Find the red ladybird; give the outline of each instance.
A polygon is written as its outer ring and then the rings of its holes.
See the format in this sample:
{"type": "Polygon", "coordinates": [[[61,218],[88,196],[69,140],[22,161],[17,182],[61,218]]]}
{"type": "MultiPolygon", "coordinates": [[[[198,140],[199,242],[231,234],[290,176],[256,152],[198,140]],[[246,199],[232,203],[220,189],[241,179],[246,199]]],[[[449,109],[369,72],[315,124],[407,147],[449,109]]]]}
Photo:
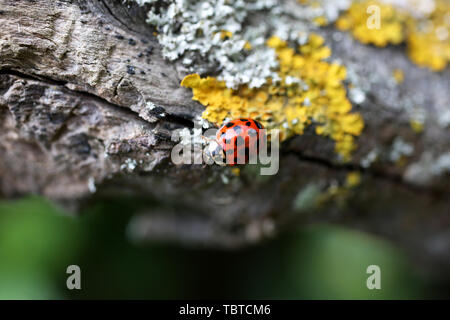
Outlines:
{"type": "MultiPolygon", "coordinates": [[[[259,146],[264,142],[261,130],[265,128],[258,122],[252,119],[246,119],[242,118],[240,119],[232,120],[222,125],[218,130],[216,134],[216,140],[221,150],[220,154],[227,165],[232,165],[248,163],[250,157],[256,156],[259,150],[259,146]]],[[[214,153],[217,155],[217,151],[214,153]]]]}

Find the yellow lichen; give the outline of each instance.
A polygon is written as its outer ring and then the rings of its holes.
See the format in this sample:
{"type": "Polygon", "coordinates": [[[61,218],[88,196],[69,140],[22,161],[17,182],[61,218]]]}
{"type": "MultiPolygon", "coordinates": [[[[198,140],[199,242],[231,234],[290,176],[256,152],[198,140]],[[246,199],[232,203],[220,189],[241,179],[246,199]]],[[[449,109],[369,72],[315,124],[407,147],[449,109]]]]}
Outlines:
{"type": "Polygon", "coordinates": [[[421,133],[423,131],[424,127],[424,123],[413,119],[411,120],[410,121],[410,125],[414,132],[419,133],[421,133]]]}
{"type": "Polygon", "coordinates": [[[328,20],[324,17],[322,16],[320,16],[313,19],[314,23],[318,26],[324,26],[328,25],[328,20]]]}
{"type": "Polygon", "coordinates": [[[345,184],[346,187],[351,188],[358,186],[361,182],[361,173],[359,172],[355,171],[347,174],[345,184]]]}
{"type": "Polygon", "coordinates": [[[345,180],[340,182],[336,181],[332,183],[320,194],[315,198],[317,206],[321,206],[325,205],[330,204],[336,205],[341,207],[346,205],[348,198],[354,194],[357,187],[361,185],[362,181],[362,176],[360,172],[354,171],[347,173],[345,180]]]}
{"type": "Polygon", "coordinates": [[[450,3],[437,0],[435,9],[426,21],[416,21],[413,19],[409,19],[407,26],[408,33],[407,40],[408,54],[412,61],[418,65],[425,66],[434,71],[439,71],[444,69],[450,60],[450,3]]]}
{"type": "Polygon", "coordinates": [[[348,10],[335,22],[338,29],[351,32],[354,37],[363,43],[383,47],[389,44],[395,44],[406,43],[408,54],[412,61],[418,65],[427,67],[435,71],[439,71],[444,69],[450,60],[450,2],[443,0],[435,0],[435,9],[427,16],[414,16],[402,9],[377,1],[354,1],[348,10]]]}
{"type": "Polygon", "coordinates": [[[239,176],[240,174],[240,169],[238,168],[232,168],[231,171],[235,176],[239,176]]]}
{"type": "Polygon", "coordinates": [[[315,201],[318,207],[326,205],[331,205],[341,207],[343,207],[347,205],[349,197],[355,195],[356,190],[362,183],[363,178],[361,172],[357,171],[352,171],[347,173],[343,181],[340,179],[336,181],[332,181],[327,188],[323,190],[320,194],[316,196],[315,201]]]}
{"type": "Polygon", "coordinates": [[[225,40],[231,38],[233,35],[233,33],[229,31],[225,30],[223,30],[220,32],[220,36],[222,40],[225,40]]]}
{"type": "Polygon", "coordinates": [[[350,30],[354,37],[363,43],[368,44],[373,44],[377,46],[383,47],[389,44],[398,44],[404,41],[404,33],[403,26],[407,16],[396,10],[393,6],[375,1],[365,1],[361,2],[357,1],[352,3],[348,11],[339,18],[336,22],[337,28],[345,31],[350,30]]]}
{"type": "Polygon", "coordinates": [[[400,69],[395,69],[394,71],[393,69],[392,75],[395,81],[400,84],[401,83],[404,81],[404,74],[402,70],[400,69]]]}
{"type": "Polygon", "coordinates": [[[362,132],[364,125],[362,118],[358,113],[350,113],[352,107],[346,95],[346,91],[343,81],[347,75],[345,67],[336,63],[330,63],[322,60],[330,56],[331,52],[328,47],[323,46],[324,39],[313,33],[306,44],[295,49],[288,46],[286,42],[276,37],[272,37],[267,41],[267,45],[275,50],[279,64],[278,74],[281,80],[277,82],[270,79],[263,87],[250,89],[246,86],[242,86],[235,90],[227,88],[225,83],[212,77],[201,78],[198,74],[192,74],[185,77],[180,85],[193,89],[193,99],[198,101],[206,107],[202,117],[219,126],[227,118],[249,117],[260,121],[268,129],[280,129],[280,136],[282,140],[296,134],[303,134],[306,127],[314,124],[316,133],[330,138],[335,141],[335,150],[344,160],[348,160],[355,146],[355,138],[362,132]]]}

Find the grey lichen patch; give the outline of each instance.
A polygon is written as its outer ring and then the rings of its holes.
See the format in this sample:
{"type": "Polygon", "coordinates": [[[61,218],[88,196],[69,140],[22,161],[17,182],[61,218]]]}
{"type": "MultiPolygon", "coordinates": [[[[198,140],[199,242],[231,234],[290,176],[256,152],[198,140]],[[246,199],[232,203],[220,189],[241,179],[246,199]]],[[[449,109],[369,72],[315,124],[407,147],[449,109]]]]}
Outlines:
{"type": "Polygon", "coordinates": [[[450,109],[449,109],[445,111],[444,111],[438,120],[438,123],[440,127],[444,128],[448,128],[450,125],[450,109]]]}
{"type": "Polygon", "coordinates": [[[204,129],[208,129],[214,126],[210,123],[210,122],[203,118],[199,115],[197,116],[196,116],[194,120],[194,124],[204,129]]]}
{"type": "Polygon", "coordinates": [[[414,163],[409,166],[405,172],[404,176],[405,180],[415,184],[423,185],[427,185],[431,183],[434,179],[438,178],[443,175],[450,173],[450,151],[437,156],[435,156],[430,152],[425,152],[421,157],[419,161],[414,163]]]}
{"type": "Polygon", "coordinates": [[[400,160],[404,157],[407,157],[412,155],[414,151],[414,146],[411,144],[406,142],[400,137],[396,137],[396,138],[393,143],[392,146],[389,156],[389,160],[393,162],[396,162],[400,160]]]}
{"type": "Polygon", "coordinates": [[[127,158],[123,164],[120,167],[121,170],[129,172],[133,172],[136,168],[138,164],[136,160],[131,158],[127,158]]]}
{"type": "MultiPolygon", "coordinates": [[[[326,23],[330,23],[335,21],[338,17],[340,12],[349,8],[351,4],[352,0],[317,0],[313,1],[303,1],[303,3],[299,1],[295,1],[300,3],[301,9],[291,10],[287,11],[295,18],[303,20],[312,22],[319,18],[324,18],[326,23]]],[[[289,1],[285,1],[288,3],[289,1]]],[[[294,1],[290,1],[292,3],[294,1]]]]}
{"type": "Polygon", "coordinates": [[[293,206],[294,210],[307,213],[315,209],[317,205],[318,196],[319,196],[321,192],[320,185],[313,183],[311,183],[302,188],[298,193],[295,198],[293,202],[293,206]]]}
{"type": "Polygon", "coordinates": [[[363,168],[369,168],[375,162],[376,162],[379,157],[379,150],[376,148],[374,148],[361,159],[360,164],[363,168]]]}
{"type": "Polygon", "coordinates": [[[361,167],[366,168],[370,168],[375,162],[388,163],[399,164],[403,160],[407,159],[413,156],[415,149],[414,144],[406,141],[400,136],[397,136],[389,146],[384,147],[380,146],[376,147],[369,151],[366,155],[361,158],[360,163],[361,167]]]}
{"type": "Polygon", "coordinates": [[[349,97],[352,102],[356,104],[360,104],[364,102],[366,98],[366,95],[362,89],[355,87],[349,90],[349,97]]]}
{"type": "Polygon", "coordinates": [[[154,0],[134,0],[139,4],[150,4],[150,10],[148,14],[148,22],[157,28],[159,41],[162,46],[164,57],[171,61],[180,59],[190,72],[204,73],[212,70],[221,72],[219,79],[224,80],[229,87],[235,87],[240,84],[246,83],[251,87],[258,87],[265,83],[267,77],[277,78],[277,74],[271,70],[277,66],[275,51],[264,46],[264,36],[261,40],[256,34],[247,34],[243,24],[244,20],[250,15],[260,11],[274,8],[277,4],[275,0],[255,1],[228,1],[218,0],[200,1],[190,0],[186,1],[154,0]]]}

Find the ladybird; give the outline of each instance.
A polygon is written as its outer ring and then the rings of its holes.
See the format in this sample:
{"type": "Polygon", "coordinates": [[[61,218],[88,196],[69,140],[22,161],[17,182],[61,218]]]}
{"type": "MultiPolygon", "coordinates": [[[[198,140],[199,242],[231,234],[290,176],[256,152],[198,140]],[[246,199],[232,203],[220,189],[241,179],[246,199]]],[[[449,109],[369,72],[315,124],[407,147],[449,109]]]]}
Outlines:
{"type": "Polygon", "coordinates": [[[256,156],[259,150],[260,145],[264,142],[262,132],[263,126],[258,121],[251,119],[247,119],[241,118],[224,123],[217,131],[216,136],[216,145],[212,147],[211,153],[214,159],[221,158],[222,162],[226,162],[226,165],[232,166],[238,164],[243,164],[248,163],[250,158],[256,156]]]}

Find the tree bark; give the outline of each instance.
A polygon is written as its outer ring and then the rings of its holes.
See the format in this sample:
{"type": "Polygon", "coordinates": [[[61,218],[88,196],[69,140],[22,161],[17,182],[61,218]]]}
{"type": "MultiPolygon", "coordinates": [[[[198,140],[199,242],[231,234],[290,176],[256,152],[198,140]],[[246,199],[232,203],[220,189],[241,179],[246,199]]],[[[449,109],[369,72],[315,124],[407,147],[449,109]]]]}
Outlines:
{"type": "Polygon", "coordinates": [[[7,198],[30,194],[40,194],[75,211],[96,201],[133,199],[138,205],[138,212],[130,226],[139,240],[155,239],[178,242],[184,245],[201,245],[233,248],[261,241],[283,231],[318,221],[336,223],[382,236],[405,248],[419,264],[433,267],[437,275],[444,276],[450,265],[450,196],[448,168],[438,164],[450,150],[449,128],[439,124],[442,114],[448,110],[450,79],[448,70],[437,74],[412,65],[401,48],[390,47],[381,49],[356,43],[349,35],[327,27],[321,31],[332,48],[334,56],[361,75],[377,77],[365,101],[355,108],[364,117],[365,129],[358,141],[358,147],[350,163],[340,163],[334,154],[332,142],[308,132],[284,143],[281,149],[280,170],[276,176],[260,177],[246,166],[237,177],[227,168],[197,165],[175,166],[170,160],[172,130],[193,127],[193,119],[201,115],[205,107],[193,101],[191,91],[181,87],[180,82],[185,74],[179,64],[164,60],[151,26],[147,24],[145,7],[109,0],[50,1],[0,0],[0,193],[7,198]],[[295,205],[296,197],[313,185],[323,192],[335,183],[342,186],[347,174],[355,171],[362,175],[362,183],[319,207],[303,208],[295,205]],[[422,133],[412,131],[404,107],[412,99],[426,111],[426,124],[422,133]],[[400,164],[390,158],[399,137],[413,146],[413,152],[400,164]],[[403,85],[391,86],[391,69],[400,68],[406,73],[403,85]],[[370,166],[364,164],[369,152],[377,150],[378,161],[370,166]],[[152,102],[157,108],[148,108],[148,102],[152,102]],[[337,32],[342,40],[333,41],[337,32]]]}

